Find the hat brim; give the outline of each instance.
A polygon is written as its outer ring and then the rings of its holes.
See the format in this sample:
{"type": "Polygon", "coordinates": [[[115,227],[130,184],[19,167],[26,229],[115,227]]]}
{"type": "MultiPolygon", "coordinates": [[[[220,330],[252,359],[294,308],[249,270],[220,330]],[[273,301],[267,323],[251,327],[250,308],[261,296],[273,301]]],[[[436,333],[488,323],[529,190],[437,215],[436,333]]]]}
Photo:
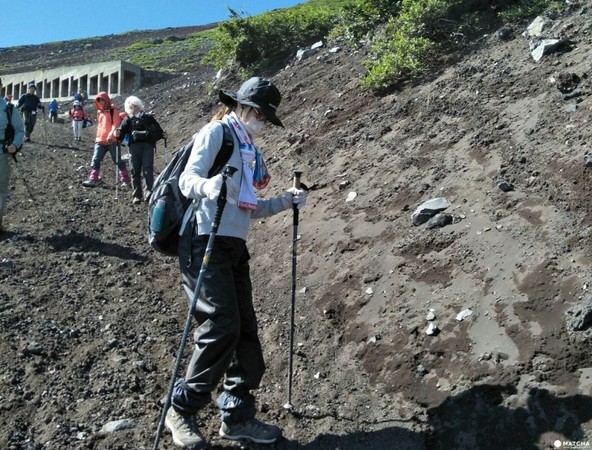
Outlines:
{"type": "Polygon", "coordinates": [[[271,108],[260,105],[248,100],[244,100],[240,99],[236,91],[226,90],[221,89],[219,92],[219,97],[222,102],[227,106],[231,107],[235,107],[239,103],[257,108],[261,111],[270,122],[277,126],[284,127],[283,123],[281,121],[277,116],[275,112],[271,108]]]}

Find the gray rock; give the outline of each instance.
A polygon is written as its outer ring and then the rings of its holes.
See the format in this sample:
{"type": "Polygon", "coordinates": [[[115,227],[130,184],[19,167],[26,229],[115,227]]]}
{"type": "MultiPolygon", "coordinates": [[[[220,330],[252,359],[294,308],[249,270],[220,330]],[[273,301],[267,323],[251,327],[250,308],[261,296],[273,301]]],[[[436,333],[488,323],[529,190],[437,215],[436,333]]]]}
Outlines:
{"type": "Polygon", "coordinates": [[[552,26],[552,22],[549,19],[542,16],[537,16],[531,23],[523,34],[523,36],[527,37],[542,37],[544,30],[549,28],[552,26]]]}
{"type": "Polygon", "coordinates": [[[112,421],[105,424],[101,429],[101,433],[111,433],[120,431],[128,429],[132,429],[137,427],[136,423],[130,419],[122,419],[120,420],[112,421]]]}
{"type": "Polygon", "coordinates": [[[426,222],[440,212],[446,209],[452,205],[446,198],[436,198],[427,201],[420,205],[412,215],[412,223],[417,226],[426,222]]]}
{"type": "Polygon", "coordinates": [[[7,259],[2,259],[0,262],[0,268],[13,268],[15,267],[15,263],[11,260],[7,259]]]}
{"type": "Polygon", "coordinates": [[[437,214],[433,217],[427,222],[427,226],[429,229],[440,228],[450,224],[453,223],[453,216],[449,214],[444,214],[441,213],[437,214]]]}
{"type": "Polygon", "coordinates": [[[570,104],[565,107],[565,111],[569,113],[574,113],[576,112],[578,108],[577,104],[570,104]]]}
{"type": "Polygon", "coordinates": [[[566,311],[565,314],[566,326],[569,331],[582,331],[588,329],[592,324],[592,299],[587,299],[584,303],[576,305],[566,311]]]}
{"type": "Polygon", "coordinates": [[[544,39],[542,40],[532,41],[530,44],[531,51],[531,55],[536,62],[540,61],[543,56],[554,52],[568,43],[567,39],[544,39]]]}
{"type": "Polygon", "coordinates": [[[507,40],[511,38],[512,34],[512,30],[506,27],[501,27],[496,33],[497,37],[501,40],[507,40]]]}
{"type": "Polygon", "coordinates": [[[306,59],[317,53],[317,49],[301,49],[297,51],[296,57],[299,61],[305,59],[306,59]]]}

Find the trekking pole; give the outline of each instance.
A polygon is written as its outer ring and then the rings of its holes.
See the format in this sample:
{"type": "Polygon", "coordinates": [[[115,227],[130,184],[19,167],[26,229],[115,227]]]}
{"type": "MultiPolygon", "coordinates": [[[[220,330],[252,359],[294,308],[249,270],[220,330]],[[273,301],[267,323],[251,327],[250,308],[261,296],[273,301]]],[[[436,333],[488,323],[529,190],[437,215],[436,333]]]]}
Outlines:
{"type": "Polygon", "coordinates": [[[203,280],[214,244],[215,237],[219,227],[223,211],[225,207],[227,198],[227,191],[226,180],[228,176],[232,176],[237,169],[227,165],[223,173],[223,181],[217,201],[217,206],[211,230],[202,262],[195,288],[194,288],[192,301],[187,316],[180,345],[177,351],[176,360],[172,374],[164,406],[161,415],[153,447],[153,450],[157,450],[160,438],[162,434],[167,412],[171,404],[172,390],[173,392],[177,374],[180,368],[186,342],[190,329],[193,315],[199,296],[203,280]]]}
{"type": "Polygon", "coordinates": [[[116,159],[115,166],[115,181],[116,189],[115,198],[117,201],[118,197],[118,188],[119,184],[118,175],[118,166],[120,162],[120,146],[118,141],[116,144],[116,156],[115,161],[116,159]]]}
{"type": "Polygon", "coordinates": [[[36,198],[33,194],[33,192],[25,176],[21,172],[17,162],[16,154],[12,154],[13,158],[15,162],[14,166],[15,172],[23,183],[28,194],[33,204],[34,209],[36,210],[37,216],[40,219],[42,215],[38,207],[38,203],[36,198]]]}
{"type": "Polygon", "coordinates": [[[45,139],[46,144],[49,148],[49,143],[47,133],[46,123],[45,110],[43,110],[43,124],[45,139]]]}
{"type": "MultiPolygon", "coordinates": [[[[292,251],[292,274],[291,297],[291,317],[290,321],[289,352],[288,379],[288,400],[283,409],[292,410],[294,407],[291,400],[292,396],[293,362],[294,335],[295,321],[295,306],[296,284],[297,245],[298,235],[299,209],[298,211],[297,205],[293,204],[293,228],[292,251]]],[[[299,189],[300,189],[300,179],[302,172],[298,171],[294,171],[293,187],[299,189]]]]}
{"type": "Polygon", "coordinates": [[[165,167],[168,163],[168,149],[167,140],[168,139],[164,138],[164,157],[165,167]]]}

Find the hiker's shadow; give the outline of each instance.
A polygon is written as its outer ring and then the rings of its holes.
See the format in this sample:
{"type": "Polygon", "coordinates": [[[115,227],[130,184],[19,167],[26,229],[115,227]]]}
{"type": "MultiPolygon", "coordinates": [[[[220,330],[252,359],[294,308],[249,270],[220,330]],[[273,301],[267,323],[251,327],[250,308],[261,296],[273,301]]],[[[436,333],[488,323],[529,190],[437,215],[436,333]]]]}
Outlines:
{"type": "Polygon", "coordinates": [[[147,258],[135,252],[133,248],[120,245],[116,243],[107,243],[101,240],[90,237],[74,231],[71,231],[63,235],[54,235],[44,240],[57,252],[66,251],[74,251],[83,253],[90,252],[96,252],[104,256],[111,256],[127,260],[143,261],[147,258]]]}
{"type": "Polygon", "coordinates": [[[17,235],[17,233],[13,231],[5,231],[0,233],[0,242],[7,240],[10,240],[16,237],[17,235]]]}
{"type": "MultiPolygon", "coordinates": [[[[277,450],[487,450],[538,450],[542,448],[553,448],[555,440],[584,443],[590,442],[582,425],[592,419],[592,397],[583,395],[561,397],[539,388],[533,388],[519,397],[514,386],[480,385],[447,399],[438,406],[427,410],[428,422],[422,426],[414,426],[428,431],[416,431],[393,425],[394,420],[377,430],[382,424],[365,422],[361,419],[356,423],[352,421],[353,432],[339,435],[328,433],[317,436],[313,442],[301,444],[286,437],[272,447],[277,450]]],[[[320,423],[314,423],[314,418],[301,417],[305,423],[310,419],[309,427],[317,427],[320,423]]],[[[247,445],[248,449],[258,450],[270,447],[247,445]]],[[[213,449],[227,448],[214,445],[213,449]]]]}
{"type": "Polygon", "coordinates": [[[583,395],[559,397],[544,389],[532,388],[521,398],[513,386],[481,385],[472,388],[454,397],[447,398],[441,405],[428,410],[428,424],[431,431],[426,441],[426,448],[430,450],[467,449],[510,449],[533,450],[552,447],[555,440],[574,441],[587,441],[586,431],[580,426],[592,419],[592,397],[583,395]]]}

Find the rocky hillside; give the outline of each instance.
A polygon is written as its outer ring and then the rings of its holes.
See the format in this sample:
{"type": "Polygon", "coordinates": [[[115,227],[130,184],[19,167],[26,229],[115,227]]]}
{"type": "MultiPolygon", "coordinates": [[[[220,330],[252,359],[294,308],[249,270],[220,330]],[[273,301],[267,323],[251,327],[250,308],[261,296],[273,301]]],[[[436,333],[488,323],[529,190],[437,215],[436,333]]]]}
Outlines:
{"type": "MultiPolygon", "coordinates": [[[[159,30],[139,31],[67,41],[58,41],[42,45],[32,45],[4,48],[0,48],[0,66],[3,73],[16,73],[74,65],[86,64],[90,61],[97,62],[130,58],[143,51],[154,52],[165,40],[179,43],[178,47],[182,48],[182,42],[199,32],[213,28],[217,24],[210,24],[200,26],[169,28],[159,30]],[[145,48],[141,50],[132,46],[143,42],[145,48]],[[149,43],[153,44],[152,49],[149,43]]],[[[166,69],[177,64],[179,57],[175,55],[177,61],[168,61],[165,53],[161,52],[159,59],[163,65],[162,69],[166,69]]]]}
{"type": "MultiPolygon", "coordinates": [[[[307,59],[291,61],[282,71],[269,75],[284,94],[279,114],[286,127],[272,129],[260,143],[273,179],[261,196],[277,195],[290,186],[293,169],[303,170],[303,181],[311,188],[298,228],[293,412],[286,411],[293,221],[290,212],[254,222],[249,242],[256,309],[268,369],[257,397],[259,417],[283,427],[285,439],[271,446],[234,443],[218,438],[217,412],[213,404],[199,418],[211,448],[340,449],[519,449],[588,448],[592,439],[592,360],[590,356],[591,280],[589,141],[591,137],[590,30],[592,1],[572,2],[543,25],[540,37],[524,33],[528,24],[508,26],[483,37],[452,66],[443,66],[430,81],[381,97],[359,88],[365,52],[329,42],[307,59]],[[532,54],[543,39],[556,40],[537,62],[532,54]],[[423,222],[436,213],[420,206],[437,198],[441,215],[435,221],[423,222]]],[[[0,424],[0,447],[10,449],[152,449],[152,444],[187,311],[176,260],[155,254],[145,242],[146,205],[131,205],[131,193],[115,186],[113,163],[105,159],[102,186],[90,190],[81,186],[92,156],[91,128],[80,143],[73,140],[70,125],[40,122],[14,171],[6,220],[10,232],[0,236],[0,424]]],[[[205,68],[138,91],[169,133],[169,152],[181,145],[211,117],[218,100],[205,88],[213,82],[214,72],[205,68]]],[[[217,86],[236,89],[240,81],[227,76],[217,86]]],[[[166,432],[159,448],[175,448],[166,432]]],[[[163,168],[163,146],[159,144],[157,168],[163,168]]]]}

